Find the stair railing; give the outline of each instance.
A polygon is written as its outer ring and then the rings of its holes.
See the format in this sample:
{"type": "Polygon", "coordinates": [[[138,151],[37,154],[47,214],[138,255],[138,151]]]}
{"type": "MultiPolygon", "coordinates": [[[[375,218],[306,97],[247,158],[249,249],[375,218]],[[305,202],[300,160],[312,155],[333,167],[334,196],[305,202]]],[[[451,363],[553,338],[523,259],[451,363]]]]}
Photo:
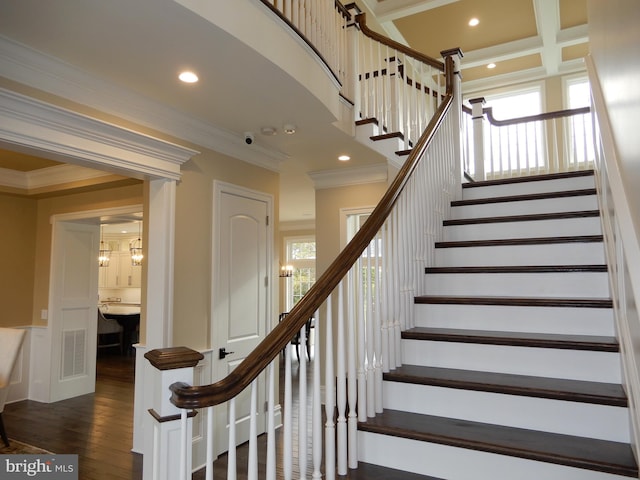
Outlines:
{"type": "Polygon", "coordinates": [[[347,24],[351,16],[344,6],[339,1],[333,0],[260,0],[294,31],[315,53],[325,64],[335,78],[341,85],[345,84],[348,67],[347,30],[347,24]]]}
{"type": "MultiPolygon", "coordinates": [[[[321,478],[323,474],[330,479],[347,473],[348,468],[357,468],[357,423],[382,411],[382,374],[401,365],[400,332],[413,326],[412,304],[414,296],[424,293],[423,268],[434,264],[434,243],[442,237],[442,222],[446,217],[451,200],[457,197],[460,187],[459,143],[460,136],[458,50],[448,52],[443,63],[429,58],[429,69],[417,66],[423,56],[369,31],[362,16],[358,24],[367,38],[375,37],[382,45],[374,50],[386,52],[372,57],[364,64],[365,69],[382,69],[376,62],[388,63],[392,57],[398,67],[397,74],[405,84],[410,72],[413,83],[418,77],[426,84],[441,82],[443,89],[418,90],[424,97],[438,101],[419,113],[409,113],[408,107],[400,109],[411,131],[423,128],[421,135],[413,135],[410,153],[383,197],[365,223],[307,293],[253,351],[226,377],[210,385],[194,386],[192,376],[165,375],[172,379],[170,400],[179,415],[152,413],[157,423],[179,421],[179,435],[162,432],[162,426],[154,431],[154,452],[150,475],[166,466],[162,458],[168,451],[168,445],[179,438],[180,463],[165,478],[190,478],[191,472],[205,464],[207,480],[213,478],[214,436],[214,409],[225,409],[228,416],[228,479],[236,478],[236,470],[246,471],[249,479],[275,479],[278,457],[285,479],[293,478],[294,469],[301,478],[321,478]],[[324,339],[325,350],[314,349],[312,389],[307,390],[305,354],[300,356],[298,397],[294,399],[291,368],[291,340],[298,335],[300,344],[305,344],[306,324],[310,316],[315,319],[316,338],[324,339]],[[241,441],[235,429],[238,397],[244,391],[249,403],[248,465],[237,466],[236,443],[241,441]],[[207,438],[207,460],[192,465],[191,452],[194,409],[202,413],[198,431],[207,438]],[[279,354],[286,349],[282,430],[276,431],[277,409],[275,395],[279,354]],[[258,390],[263,377],[266,381],[266,426],[258,425],[258,390]],[[258,461],[258,436],[265,430],[266,460],[258,461]],[[321,396],[321,361],[324,369],[324,400],[321,396]],[[297,430],[294,429],[294,404],[298,407],[297,430]]],[[[197,353],[179,348],[166,351],[151,351],[145,355],[158,370],[191,368],[199,361],[197,353]]],[[[417,97],[385,96],[385,104],[399,99],[406,105],[412,104],[417,97]]],[[[370,98],[387,91],[384,86],[369,91],[370,98]]],[[[172,411],[165,405],[160,405],[164,412],[172,411]]]]}
{"type": "Polygon", "coordinates": [[[356,55],[355,64],[356,77],[355,112],[358,123],[376,123],[378,137],[398,138],[404,145],[403,150],[410,150],[424,130],[429,120],[435,112],[445,92],[444,65],[439,61],[408,48],[404,45],[387,39],[367,27],[365,13],[360,13],[354,17],[359,32],[354,49],[356,55]]]}
{"type": "Polygon", "coordinates": [[[592,122],[589,107],[556,111],[536,115],[500,120],[495,118],[491,107],[484,108],[484,98],[470,99],[471,108],[464,108],[465,135],[466,164],[467,172],[476,180],[492,179],[592,169],[594,165],[595,153],[593,146],[592,122]]]}

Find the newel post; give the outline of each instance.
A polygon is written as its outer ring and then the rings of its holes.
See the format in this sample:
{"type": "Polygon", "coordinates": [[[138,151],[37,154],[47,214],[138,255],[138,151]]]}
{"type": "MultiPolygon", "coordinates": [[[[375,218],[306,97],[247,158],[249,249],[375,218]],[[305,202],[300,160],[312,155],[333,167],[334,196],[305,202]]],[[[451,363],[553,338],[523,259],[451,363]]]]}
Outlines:
{"type": "Polygon", "coordinates": [[[485,169],[484,156],[485,152],[484,145],[484,113],[483,109],[485,102],[484,96],[479,98],[469,99],[472,108],[473,134],[474,173],[474,179],[477,181],[485,180],[485,169]]]}
{"type": "Polygon", "coordinates": [[[186,439],[181,430],[181,416],[182,410],[173,405],[170,400],[171,394],[169,387],[174,383],[181,382],[192,385],[194,376],[194,367],[205,357],[200,353],[185,347],[172,347],[149,351],[144,356],[154,368],[152,380],[153,390],[151,394],[153,399],[152,406],[148,411],[148,420],[149,429],[144,429],[152,434],[145,436],[145,453],[143,461],[143,480],[175,480],[185,478],[191,478],[191,468],[192,418],[196,413],[192,411],[188,413],[187,418],[186,439]]]}
{"type": "Polygon", "coordinates": [[[453,61],[453,98],[452,111],[449,113],[452,117],[454,136],[455,134],[459,141],[454,141],[454,158],[457,159],[454,172],[455,176],[455,200],[462,199],[462,183],[464,179],[464,171],[463,164],[464,160],[463,149],[462,99],[461,76],[461,68],[460,64],[463,54],[460,48],[454,48],[440,52],[446,63],[447,57],[451,57],[453,61]]]}

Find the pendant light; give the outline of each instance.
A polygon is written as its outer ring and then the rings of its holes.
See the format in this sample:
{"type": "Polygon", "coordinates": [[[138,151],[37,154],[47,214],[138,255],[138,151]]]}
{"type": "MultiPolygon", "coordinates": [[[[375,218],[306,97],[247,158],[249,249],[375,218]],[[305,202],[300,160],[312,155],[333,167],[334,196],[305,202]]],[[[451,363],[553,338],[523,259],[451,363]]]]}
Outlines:
{"type": "Polygon", "coordinates": [[[101,237],[99,253],[99,267],[108,267],[109,265],[111,250],[108,246],[104,241],[103,236],[103,227],[101,224],[100,228],[101,232],[101,237]]]}
{"type": "Polygon", "coordinates": [[[132,266],[141,266],[143,258],[141,236],[141,222],[139,222],[139,234],[138,239],[130,243],[131,262],[132,266]]]}

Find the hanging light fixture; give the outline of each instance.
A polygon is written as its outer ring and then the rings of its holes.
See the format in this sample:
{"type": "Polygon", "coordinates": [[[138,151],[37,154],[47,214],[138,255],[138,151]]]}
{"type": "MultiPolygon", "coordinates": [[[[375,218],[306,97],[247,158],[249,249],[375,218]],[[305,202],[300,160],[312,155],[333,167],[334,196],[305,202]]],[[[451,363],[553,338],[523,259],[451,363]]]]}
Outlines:
{"type": "Polygon", "coordinates": [[[107,244],[105,244],[103,237],[103,227],[101,224],[100,228],[101,232],[101,237],[99,253],[99,267],[108,267],[109,265],[111,250],[107,244]]]}
{"type": "Polygon", "coordinates": [[[129,248],[130,246],[131,262],[132,266],[141,266],[143,258],[141,236],[141,222],[139,222],[139,234],[138,239],[130,243],[129,248]]]}
{"type": "Polygon", "coordinates": [[[293,275],[294,267],[291,265],[283,265],[285,266],[281,266],[279,277],[284,278],[292,277],[293,275]]]}

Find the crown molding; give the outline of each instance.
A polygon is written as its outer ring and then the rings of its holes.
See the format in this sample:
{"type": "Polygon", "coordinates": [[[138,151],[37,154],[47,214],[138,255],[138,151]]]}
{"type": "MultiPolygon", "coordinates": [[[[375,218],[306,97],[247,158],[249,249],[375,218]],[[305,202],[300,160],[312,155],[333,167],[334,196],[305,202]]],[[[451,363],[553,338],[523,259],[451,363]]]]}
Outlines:
{"type": "Polygon", "coordinates": [[[279,171],[279,164],[287,159],[287,155],[282,152],[259,146],[247,149],[242,135],[219,128],[108,82],[101,78],[90,75],[74,66],[47,55],[0,35],[0,65],[4,77],[14,81],[96,109],[146,127],[270,170],[279,171]]]}
{"type": "Polygon", "coordinates": [[[168,142],[99,120],[4,89],[0,89],[0,140],[26,150],[46,152],[46,157],[65,162],[70,162],[91,168],[96,168],[137,178],[151,177],[177,180],[181,177],[180,166],[198,152],[192,149],[168,142]]]}
{"type": "Polygon", "coordinates": [[[8,169],[0,168],[0,185],[7,187],[16,188],[26,190],[51,187],[58,185],[94,179],[111,176],[106,172],[70,164],[64,164],[51,167],[44,168],[28,172],[22,172],[8,169]]]}
{"type": "Polygon", "coordinates": [[[383,182],[387,182],[387,163],[359,167],[347,168],[308,173],[314,184],[315,190],[339,187],[383,182]]]}

